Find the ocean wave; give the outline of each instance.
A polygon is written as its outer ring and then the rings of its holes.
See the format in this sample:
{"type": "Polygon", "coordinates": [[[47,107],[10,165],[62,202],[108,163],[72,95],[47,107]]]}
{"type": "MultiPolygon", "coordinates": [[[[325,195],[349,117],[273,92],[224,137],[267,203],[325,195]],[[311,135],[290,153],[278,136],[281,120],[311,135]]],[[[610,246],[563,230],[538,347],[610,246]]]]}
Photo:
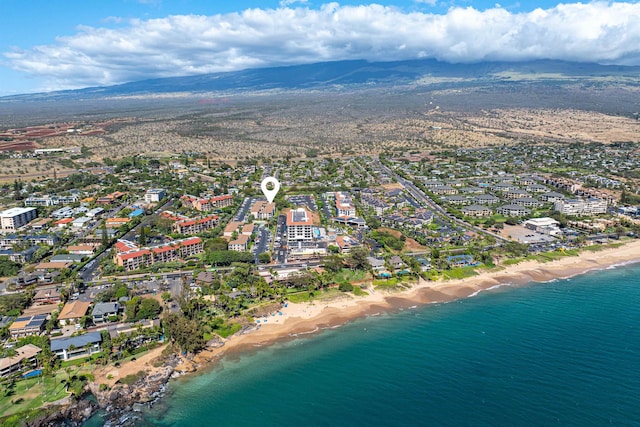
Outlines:
{"type": "Polygon", "coordinates": [[[481,289],[478,290],[469,295],[468,298],[474,297],[481,293],[482,292],[484,292],[497,289],[506,286],[512,286],[512,283],[507,282],[505,283],[501,283],[487,288],[481,289]]]}

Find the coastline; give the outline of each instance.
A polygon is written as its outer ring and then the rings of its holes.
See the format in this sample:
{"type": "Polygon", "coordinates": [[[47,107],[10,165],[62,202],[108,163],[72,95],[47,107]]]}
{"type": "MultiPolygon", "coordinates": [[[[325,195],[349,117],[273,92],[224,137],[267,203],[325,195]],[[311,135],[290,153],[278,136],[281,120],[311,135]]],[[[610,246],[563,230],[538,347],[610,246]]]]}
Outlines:
{"type": "MultiPolygon", "coordinates": [[[[432,282],[421,279],[406,290],[396,291],[380,291],[367,288],[369,295],[358,297],[348,294],[332,300],[293,304],[289,303],[277,313],[268,317],[268,321],[257,324],[255,329],[228,338],[221,347],[207,348],[191,358],[181,357],[174,360],[173,366],[154,366],[154,360],[160,356],[166,345],[156,348],[135,361],[125,363],[117,368],[111,366],[98,369],[94,372],[95,378],[91,388],[100,400],[99,384],[107,384],[111,389],[107,394],[127,386],[116,385],[117,379],[143,370],[147,372],[146,379],[156,377],[153,385],[139,402],[152,402],[159,398],[166,382],[171,378],[196,373],[200,370],[213,367],[222,357],[256,351],[263,347],[302,336],[317,333],[325,329],[339,327],[357,318],[421,305],[448,302],[474,296],[481,292],[503,286],[522,286],[532,283],[542,283],[611,268],[640,261],[640,240],[634,240],[618,247],[607,248],[597,252],[583,251],[577,256],[569,256],[549,262],[526,261],[503,268],[481,271],[478,275],[462,279],[432,282]]],[[[143,384],[134,384],[130,391],[150,384],[143,378],[143,384]]],[[[123,412],[128,412],[132,406],[130,401],[123,412]]]]}
{"type": "Polygon", "coordinates": [[[268,317],[268,322],[260,324],[257,330],[247,333],[230,337],[222,347],[203,350],[195,356],[193,362],[199,366],[209,365],[227,354],[252,350],[286,340],[340,326],[359,317],[420,305],[448,302],[474,296],[481,292],[503,286],[521,286],[531,283],[542,283],[560,279],[565,279],[593,271],[611,268],[640,261],[640,240],[634,240],[619,247],[607,248],[597,252],[583,251],[577,256],[569,256],[545,263],[537,261],[526,261],[499,269],[484,271],[475,276],[462,279],[432,282],[421,279],[407,290],[397,291],[374,291],[370,286],[366,291],[370,294],[359,298],[346,294],[341,298],[329,301],[291,304],[280,310],[283,314],[268,317]]]}

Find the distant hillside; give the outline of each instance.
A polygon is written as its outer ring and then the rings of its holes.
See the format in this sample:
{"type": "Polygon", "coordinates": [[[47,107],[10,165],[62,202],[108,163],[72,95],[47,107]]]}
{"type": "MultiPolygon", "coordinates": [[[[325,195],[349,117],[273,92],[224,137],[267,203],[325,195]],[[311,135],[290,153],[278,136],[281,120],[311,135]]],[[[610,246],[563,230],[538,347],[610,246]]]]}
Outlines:
{"type": "Polygon", "coordinates": [[[546,60],[523,62],[486,62],[470,64],[451,64],[428,59],[372,63],[362,60],[328,62],[304,65],[251,69],[241,71],[190,76],[152,79],[105,87],[98,87],[41,94],[31,94],[2,97],[0,101],[8,101],[92,99],[123,96],[163,94],[177,92],[203,93],[208,92],[236,93],[279,89],[285,90],[345,88],[367,85],[401,85],[447,81],[492,82],[496,83],[529,80],[555,80],[564,81],[593,79],[611,83],[617,80],[634,85],[640,85],[640,67],[615,66],[546,60]]]}

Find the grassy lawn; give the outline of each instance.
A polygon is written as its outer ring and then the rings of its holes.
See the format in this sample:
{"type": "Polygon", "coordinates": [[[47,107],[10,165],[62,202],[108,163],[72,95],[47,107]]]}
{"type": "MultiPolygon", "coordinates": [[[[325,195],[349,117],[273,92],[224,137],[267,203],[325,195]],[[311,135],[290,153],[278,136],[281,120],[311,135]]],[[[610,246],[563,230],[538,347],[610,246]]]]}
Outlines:
{"type": "Polygon", "coordinates": [[[451,279],[462,279],[474,276],[478,274],[473,267],[461,267],[443,271],[443,277],[448,280],[451,279]]]}
{"type": "Polygon", "coordinates": [[[61,367],[63,368],[71,366],[73,367],[76,366],[81,366],[85,364],[90,364],[102,356],[102,352],[98,352],[91,355],[90,358],[83,358],[66,361],[61,362],[61,367]]]}
{"type": "Polygon", "coordinates": [[[367,279],[368,274],[367,272],[358,270],[359,271],[354,271],[347,269],[342,269],[341,271],[335,274],[334,279],[337,282],[341,282],[345,281],[349,282],[360,281],[367,279]]]}
{"type": "Polygon", "coordinates": [[[293,303],[297,303],[308,302],[316,300],[325,300],[332,299],[342,294],[337,288],[328,289],[319,291],[307,291],[291,293],[286,296],[288,300],[293,303]]]}
{"type": "MultiPolygon", "coordinates": [[[[65,389],[65,383],[68,378],[67,373],[63,371],[57,373],[55,377],[40,377],[17,381],[13,392],[10,396],[6,396],[6,386],[2,388],[0,395],[0,415],[5,416],[34,409],[41,407],[44,403],[57,401],[67,396],[68,394],[65,389]]],[[[86,370],[78,369],[73,369],[69,375],[73,376],[81,373],[86,374],[86,370]]]]}
{"type": "Polygon", "coordinates": [[[368,293],[358,286],[354,286],[353,293],[357,296],[364,296],[368,295],[368,293]]]}

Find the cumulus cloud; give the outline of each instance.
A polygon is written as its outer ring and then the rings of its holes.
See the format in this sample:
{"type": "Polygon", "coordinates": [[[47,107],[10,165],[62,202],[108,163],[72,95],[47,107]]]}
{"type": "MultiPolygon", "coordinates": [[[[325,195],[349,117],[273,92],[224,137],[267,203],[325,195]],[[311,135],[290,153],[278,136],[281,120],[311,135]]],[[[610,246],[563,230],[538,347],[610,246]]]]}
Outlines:
{"type": "Polygon", "coordinates": [[[29,75],[45,77],[58,87],[74,87],[111,84],[149,78],[228,71],[265,66],[295,64],[347,59],[364,59],[375,61],[428,58],[457,63],[496,60],[554,59],[640,65],[640,3],[595,1],[591,3],[560,4],[552,8],[516,13],[503,8],[493,8],[481,11],[470,7],[452,7],[444,15],[404,10],[378,5],[344,6],[331,2],[318,8],[303,7],[268,9],[249,9],[242,12],[207,16],[185,15],[146,20],[135,20],[117,28],[80,27],[76,35],[58,38],[52,43],[3,53],[10,66],[29,75]]]}

